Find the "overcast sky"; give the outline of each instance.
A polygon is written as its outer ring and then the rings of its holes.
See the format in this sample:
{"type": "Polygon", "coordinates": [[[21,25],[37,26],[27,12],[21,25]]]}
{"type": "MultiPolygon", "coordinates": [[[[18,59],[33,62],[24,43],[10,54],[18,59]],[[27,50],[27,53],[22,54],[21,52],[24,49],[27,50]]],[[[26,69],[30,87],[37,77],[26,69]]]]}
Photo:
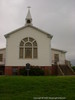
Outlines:
{"type": "Polygon", "coordinates": [[[66,57],[67,59],[72,61],[72,65],[73,63],[75,66],[75,0],[0,0],[0,48],[6,47],[6,41],[4,37],[4,34],[8,34],[7,33],[12,31],[20,27],[24,26],[25,22],[25,18],[27,14],[27,6],[31,6],[31,13],[33,21],[33,25],[53,35],[52,42],[52,47],[55,48],[65,50],[67,51],[66,57]]]}

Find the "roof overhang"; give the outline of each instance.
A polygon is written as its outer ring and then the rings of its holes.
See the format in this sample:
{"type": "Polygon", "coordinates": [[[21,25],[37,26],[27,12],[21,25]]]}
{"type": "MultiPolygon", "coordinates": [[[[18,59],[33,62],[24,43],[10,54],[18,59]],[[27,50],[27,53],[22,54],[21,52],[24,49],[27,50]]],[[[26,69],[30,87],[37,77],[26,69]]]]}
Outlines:
{"type": "Polygon", "coordinates": [[[65,53],[67,53],[67,51],[54,48],[51,48],[51,50],[59,51],[65,53]]]}
{"type": "Polygon", "coordinates": [[[50,34],[34,26],[30,25],[25,25],[27,26],[24,26],[13,31],[9,33],[4,35],[5,37],[6,38],[7,38],[12,34],[25,28],[30,27],[35,29],[47,35],[49,39],[50,38],[54,37],[50,34]]]}

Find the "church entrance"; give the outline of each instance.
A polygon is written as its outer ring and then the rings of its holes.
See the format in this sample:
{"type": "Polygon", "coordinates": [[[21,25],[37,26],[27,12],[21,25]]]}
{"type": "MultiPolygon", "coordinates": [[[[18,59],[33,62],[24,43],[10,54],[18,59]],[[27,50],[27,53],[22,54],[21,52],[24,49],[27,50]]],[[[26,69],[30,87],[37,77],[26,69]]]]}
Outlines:
{"type": "Polygon", "coordinates": [[[5,70],[5,66],[4,65],[0,65],[0,75],[4,75],[5,70]]]}

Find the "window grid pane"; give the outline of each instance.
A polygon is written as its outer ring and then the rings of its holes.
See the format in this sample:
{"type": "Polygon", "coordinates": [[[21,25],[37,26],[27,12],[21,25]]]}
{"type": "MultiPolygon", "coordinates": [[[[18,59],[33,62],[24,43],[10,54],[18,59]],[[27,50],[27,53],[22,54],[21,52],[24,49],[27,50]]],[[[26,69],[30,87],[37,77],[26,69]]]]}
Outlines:
{"type": "Polygon", "coordinates": [[[33,46],[37,46],[37,44],[35,40],[33,43],[33,46]]]}
{"type": "Polygon", "coordinates": [[[28,42],[24,45],[27,46],[31,46],[33,45],[29,42],[28,42]]]}
{"type": "Polygon", "coordinates": [[[37,48],[33,48],[33,58],[37,58],[37,48]]]}
{"type": "Polygon", "coordinates": [[[3,61],[3,54],[0,54],[0,61],[3,61]]]}
{"type": "Polygon", "coordinates": [[[22,41],[21,40],[20,46],[24,46],[24,42],[22,41]]]}
{"type": "Polygon", "coordinates": [[[33,38],[29,38],[30,43],[31,42],[35,40],[33,38]]]}
{"type": "Polygon", "coordinates": [[[25,48],[25,58],[32,58],[32,48],[25,48]]]}
{"type": "Polygon", "coordinates": [[[22,39],[26,42],[28,41],[28,38],[26,38],[22,39]]]}
{"type": "Polygon", "coordinates": [[[23,58],[23,54],[24,48],[20,48],[20,58],[23,58]]]}

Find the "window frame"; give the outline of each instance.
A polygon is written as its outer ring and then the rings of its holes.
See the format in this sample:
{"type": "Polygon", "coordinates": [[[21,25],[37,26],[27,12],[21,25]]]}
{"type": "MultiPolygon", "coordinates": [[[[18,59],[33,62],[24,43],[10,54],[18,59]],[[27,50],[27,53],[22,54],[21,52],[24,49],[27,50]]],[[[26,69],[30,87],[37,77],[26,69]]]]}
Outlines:
{"type": "Polygon", "coordinates": [[[38,58],[38,46],[36,40],[33,38],[32,37],[27,37],[21,40],[20,44],[21,44],[21,42],[24,42],[24,45],[19,45],[19,57],[20,59],[37,59],[38,58]],[[28,49],[31,48],[32,51],[31,51],[32,54],[31,54],[32,57],[28,57],[26,58],[25,56],[27,55],[25,55],[26,54],[26,48],[28,48],[28,49]],[[23,57],[21,58],[20,56],[22,55],[20,54],[20,49],[23,48],[23,57]],[[30,43],[31,44],[31,46],[26,46],[27,43],[30,43]],[[34,48],[36,48],[36,50],[37,51],[36,54],[34,53],[34,48]],[[27,41],[25,39],[27,39],[27,41]],[[36,44],[34,45],[34,44],[36,44]],[[31,41],[30,40],[31,40],[31,41]],[[34,42],[35,42],[35,43],[34,42]],[[36,57],[35,57],[36,56],[36,57]]]}
{"type": "Polygon", "coordinates": [[[59,54],[54,54],[54,60],[55,62],[59,62],[59,54]]]}
{"type": "Polygon", "coordinates": [[[18,75],[18,67],[12,67],[12,75],[18,75]]]}
{"type": "Polygon", "coordinates": [[[0,57],[0,62],[3,62],[3,54],[1,52],[0,57]]]}

